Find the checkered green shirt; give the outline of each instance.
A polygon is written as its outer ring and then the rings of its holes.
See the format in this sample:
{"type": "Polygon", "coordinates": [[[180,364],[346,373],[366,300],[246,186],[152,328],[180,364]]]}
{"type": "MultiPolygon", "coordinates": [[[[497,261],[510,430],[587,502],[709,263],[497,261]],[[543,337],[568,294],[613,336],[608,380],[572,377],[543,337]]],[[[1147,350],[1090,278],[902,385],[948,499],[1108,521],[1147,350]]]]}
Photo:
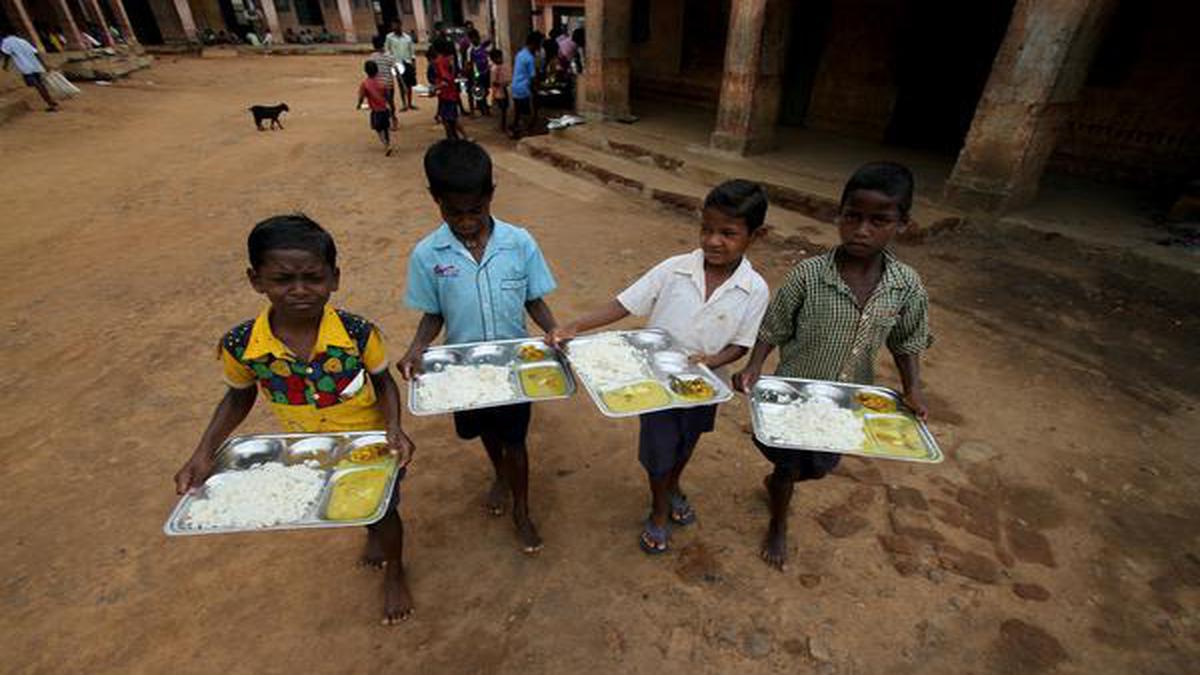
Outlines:
{"type": "Polygon", "coordinates": [[[770,303],[760,328],[759,339],[780,348],[779,376],[870,384],[874,382],[874,360],[879,349],[884,343],[893,354],[917,354],[928,348],[932,341],[927,318],[928,296],[916,271],[900,261],[889,251],[885,253],[885,266],[880,282],[861,311],[852,292],[840,276],[834,261],[835,249],[826,254],[802,261],[791,272],[770,303]]]}

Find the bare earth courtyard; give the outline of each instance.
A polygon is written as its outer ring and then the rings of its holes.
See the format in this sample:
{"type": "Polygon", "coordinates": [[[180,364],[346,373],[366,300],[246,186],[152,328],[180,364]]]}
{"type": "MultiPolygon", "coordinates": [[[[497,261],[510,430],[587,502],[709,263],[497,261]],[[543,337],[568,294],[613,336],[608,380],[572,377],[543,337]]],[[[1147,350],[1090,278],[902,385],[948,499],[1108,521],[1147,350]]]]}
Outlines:
{"type": "MultiPolygon", "coordinates": [[[[929,286],[936,343],[925,360],[933,429],[948,457],[936,466],[847,459],[837,475],[796,489],[791,563],[781,575],[756,557],[767,515],[761,479],[769,467],[749,442],[744,401],[726,403],[685,479],[700,521],[675,535],[673,553],[649,559],[635,545],[647,507],[643,473],[636,460],[636,422],[604,419],[585,396],[537,406],[530,438],[533,512],[548,546],[534,559],[520,553],[507,520],[489,518],[481,507],[490,472],[480,447],[455,440],[448,416],[405,420],[419,451],[402,488],[416,616],[398,629],[378,625],[380,573],[356,568],[362,530],[167,539],[160,528],[175,500],[171,476],[191,451],[222,387],[213,347],[224,330],[256,313],[262,302],[245,283],[245,234],[263,216],[302,209],[332,231],[342,252],[342,287],[334,302],[379,322],[398,356],[419,318],[401,303],[407,253],[439,221],[424,188],[420,155],[442,133],[432,125],[433,105],[403,116],[397,155],[386,159],[353,103],[361,65],[355,56],[165,60],[112,88],[89,86],[58,115],[32,113],[0,128],[3,284],[0,343],[9,355],[2,403],[9,414],[0,473],[0,635],[6,672],[463,672],[1188,673],[1200,659],[1200,459],[1197,455],[1200,321],[1185,300],[1195,289],[1156,294],[1057,241],[1005,240],[971,226],[899,251],[929,286]],[[283,131],[256,133],[245,107],[283,101],[293,109],[283,131]]],[[[610,297],[652,263],[695,247],[694,223],[532,161],[481,121],[466,126],[492,152],[498,169],[495,214],[536,234],[561,286],[547,301],[562,320],[610,297]]],[[[773,288],[813,247],[795,232],[780,231],[749,254],[773,288]]],[[[271,431],[269,413],[260,404],[244,430],[271,431]]],[[[889,364],[880,381],[896,384],[889,364]]]]}

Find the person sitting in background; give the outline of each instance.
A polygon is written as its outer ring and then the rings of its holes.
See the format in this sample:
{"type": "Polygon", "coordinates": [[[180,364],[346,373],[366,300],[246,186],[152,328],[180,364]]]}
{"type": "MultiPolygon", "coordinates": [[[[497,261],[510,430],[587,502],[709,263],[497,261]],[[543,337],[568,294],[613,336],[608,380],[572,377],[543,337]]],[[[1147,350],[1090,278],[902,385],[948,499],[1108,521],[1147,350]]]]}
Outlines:
{"type": "Polygon", "coordinates": [[[289,26],[285,31],[284,36],[284,42],[290,44],[298,42],[298,37],[294,30],[289,26]]]}

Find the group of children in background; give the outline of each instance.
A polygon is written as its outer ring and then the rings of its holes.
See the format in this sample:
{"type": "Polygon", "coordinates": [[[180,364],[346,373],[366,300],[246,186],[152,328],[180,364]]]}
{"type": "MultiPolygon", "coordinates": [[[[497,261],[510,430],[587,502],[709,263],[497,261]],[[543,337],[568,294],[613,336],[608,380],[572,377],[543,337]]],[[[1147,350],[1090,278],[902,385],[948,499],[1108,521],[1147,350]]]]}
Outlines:
{"type": "MultiPolygon", "coordinates": [[[[922,418],[927,414],[919,376],[919,356],[930,344],[926,293],[916,272],[887,250],[892,239],[907,226],[914,185],[908,168],[882,161],[858,168],[843,189],[837,221],[841,246],[796,265],[773,296],[745,254],[763,236],[768,197],[761,186],[745,180],[726,181],[707,194],[700,219],[697,249],[667,258],[595,311],[560,324],[545,300],[557,284],[532,233],[491,215],[494,186],[490,157],[477,143],[449,138],[431,146],[424,157],[425,174],[443,222],[416,245],[409,256],[405,303],[422,314],[410,344],[395,365],[405,380],[419,377],[422,353],[444,332],[447,344],[527,337],[526,314],[543,330],[547,344],[564,347],[577,335],[632,315],[648,317],[648,326],[666,329],[694,360],[720,372],[749,353],[748,363],[732,377],[735,388],[747,394],[753,387],[771,350],[781,351],[777,375],[871,384],[876,353],[886,344],[900,371],[905,402],[922,418]]],[[[313,433],[384,429],[399,464],[405,467],[415,451],[401,424],[400,391],[389,372],[389,362],[380,332],[370,321],[327,304],[341,278],[332,237],[302,214],[270,218],[255,226],[248,241],[250,285],[270,302],[257,317],[230,330],[218,345],[227,389],[193,454],[174,478],[179,494],[200,487],[214,469],[214,453],[253,408],[257,386],[286,430],[313,433]],[[339,373],[332,391],[322,374],[339,373]]],[[[671,529],[695,523],[698,511],[683,488],[682,475],[702,435],[715,429],[716,404],[641,415],[637,454],[647,473],[651,507],[637,542],[649,555],[670,549],[671,529]]],[[[492,514],[503,515],[508,497],[519,544],[526,553],[538,552],[544,543],[530,515],[527,437],[533,405],[519,404],[453,413],[454,428],[461,439],[480,439],[495,474],[485,505],[492,514]]],[[[795,481],[822,479],[839,461],[838,454],[777,449],[754,441],[773,469],[764,481],[770,497],[770,520],[760,555],[781,570],[787,557],[787,514],[795,481]]],[[[414,609],[403,567],[403,525],[397,510],[399,482],[386,516],[369,528],[363,563],[385,567],[384,624],[406,620],[414,609]]]]}
{"type": "MultiPolygon", "coordinates": [[[[537,59],[544,44],[552,41],[557,45],[563,44],[562,35],[556,40],[545,40],[540,32],[534,31],[528,35],[524,46],[516,52],[512,68],[506,64],[503,52],[494,47],[491,40],[483,40],[477,30],[469,26],[459,43],[445,35],[435,36],[428,50],[426,77],[437,103],[434,121],[443,126],[448,139],[468,139],[461,123],[462,115],[474,115],[477,109],[482,116],[491,116],[493,105],[499,112],[499,129],[515,140],[532,130],[536,124],[535,82],[538,77],[537,59]],[[459,80],[465,80],[467,93],[465,106],[459,80]],[[507,117],[510,106],[514,110],[511,125],[507,117]]],[[[388,36],[376,36],[373,40],[374,51],[364,64],[365,80],[359,85],[358,108],[366,103],[371,111],[370,125],[385,148],[385,154],[392,154],[391,134],[398,130],[397,111],[417,110],[411,99],[416,83],[415,43],[397,20],[388,36]],[[403,107],[397,107],[397,91],[403,107]]],[[[572,58],[578,58],[578,46],[567,36],[572,58]]],[[[554,72],[555,68],[544,68],[543,78],[554,72]]]]}

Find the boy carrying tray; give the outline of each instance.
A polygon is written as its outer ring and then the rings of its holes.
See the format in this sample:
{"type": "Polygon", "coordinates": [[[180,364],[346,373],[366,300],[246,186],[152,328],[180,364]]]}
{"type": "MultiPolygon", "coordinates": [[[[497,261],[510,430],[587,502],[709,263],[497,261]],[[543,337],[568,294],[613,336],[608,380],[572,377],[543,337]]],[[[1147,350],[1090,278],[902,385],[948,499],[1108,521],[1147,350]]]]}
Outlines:
{"type": "MultiPolygon", "coordinates": [[[[174,477],[178,494],[201,487],[214,468],[214,453],[250,412],[256,400],[256,385],[285,431],[308,433],[386,430],[389,446],[403,472],[416,448],[402,429],[400,393],[390,373],[381,333],[367,320],[327,305],[340,280],[336,247],[330,234],[304,215],[275,216],[257,224],[248,237],[249,281],[255,291],[266,296],[270,303],[256,318],[237,325],[225,335],[217,347],[227,388],[192,456],[174,477]]],[[[388,625],[408,619],[414,609],[403,566],[403,525],[397,509],[399,492],[398,482],[383,519],[368,527],[368,540],[361,564],[386,568],[383,624],[388,625]]]]}
{"type": "MultiPolygon", "coordinates": [[[[744,255],[751,243],[761,237],[768,203],[764,188],[746,180],[732,180],[715,187],[706,197],[699,230],[700,249],[664,260],[603,307],[550,332],[546,340],[555,347],[582,332],[608,325],[630,315],[649,316],[648,326],[665,329],[689,354],[692,361],[716,369],[740,359],[751,347],[770,296],[767,285],[744,255]]],[[[685,526],[695,521],[695,513],[680,485],[680,478],[702,433],[713,431],[717,405],[712,404],[647,413],[640,416],[639,459],[648,474],[652,508],[638,543],[647,554],[661,554],[669,549],[670,523],[685,526]]]]}
{"type": "MultiPolygon", "coordinates": [[[[409,258],[405,304],[424,313],[409,348],[397,366],[407,381],[419,375],[422,355],[445,326],[447,343],[454,344],[526,337],[525,312],[547,333],[557,325],[544,297],[557,286],[534,237],[527,231],[493,217],[489,211],[494,191],[491,159],[480,145],[461,139],[443,139],[429,148],[423,161],[431,195],[439,207],[444,222],[415,246],[409,258]]],[[[532,405],[527,403],[453,413],[456,432],[464,440],[480,438],[496,473],[486,506],[493,515],[503,515],[504,492],[511,490],[513,519],[523,551],[536,554],[544,544],[528,514],[528,463],[526,443],[532,405]]]]}
{"type": "MultiPolygon", "coordinates": [[[[746,367],[734,376],[734,387],[749,394],[760,376],[766,357],[777,347],[781,350],[777,376],[868,384],[874,381],[873,365],[879,348],[885,344],[893,356],[902,381],[904,402],[923,420],[928,414],[919,378],[920,355],[931,343],[927,314],[928,296],[916,271],[896,258],[887,248],[897,233],[907,227],[915,183],[909,169],[892,162],[874,162],[860,167],[850,178],[843,191],[837,220],[841,244],[826,254],[804,260],[795,267],[772,299],[746,367]]],[[[771,519],[760,556],[769,564],[782,570],[787,556],[787,518],[795,481],[822,479],[840,461],[841,454],[790,450],[768,446],[755,439],[755,444],[775,469],[764,481],[769,494],[771,519]]]]}

